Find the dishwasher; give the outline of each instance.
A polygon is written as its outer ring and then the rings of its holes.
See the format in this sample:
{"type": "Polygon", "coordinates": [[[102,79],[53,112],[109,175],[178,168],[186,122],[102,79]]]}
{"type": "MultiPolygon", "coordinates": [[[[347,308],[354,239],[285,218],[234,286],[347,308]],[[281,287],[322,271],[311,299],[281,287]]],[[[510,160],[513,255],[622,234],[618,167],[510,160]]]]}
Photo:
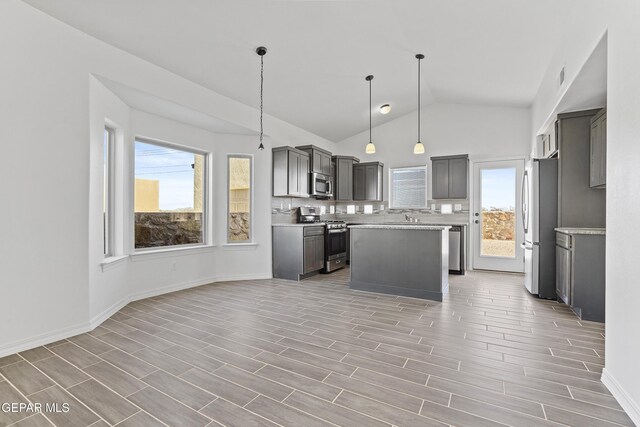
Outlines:
{"type": "Polygon", "coordinates": [[[451,227],[449,230],[449,274],[465,275],[465,226],[456,225],[451,227]]]}

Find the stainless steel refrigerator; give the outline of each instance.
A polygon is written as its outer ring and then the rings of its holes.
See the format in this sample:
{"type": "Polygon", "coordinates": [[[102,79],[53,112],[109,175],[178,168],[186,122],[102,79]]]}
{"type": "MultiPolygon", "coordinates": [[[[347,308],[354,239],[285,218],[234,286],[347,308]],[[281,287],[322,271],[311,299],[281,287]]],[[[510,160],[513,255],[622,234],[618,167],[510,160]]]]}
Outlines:
{"type": "Polygon", "coordinates": [[[525,286],[529,292],[542,298],[556,299],[555,272],[555,230],[558,219],[558,159],[553,158],[549,159],[533,159],[526,167],[522,183],[522,212],[521,225],[524,229],[525,239],[523,246],[525,250],[525,286]]]}

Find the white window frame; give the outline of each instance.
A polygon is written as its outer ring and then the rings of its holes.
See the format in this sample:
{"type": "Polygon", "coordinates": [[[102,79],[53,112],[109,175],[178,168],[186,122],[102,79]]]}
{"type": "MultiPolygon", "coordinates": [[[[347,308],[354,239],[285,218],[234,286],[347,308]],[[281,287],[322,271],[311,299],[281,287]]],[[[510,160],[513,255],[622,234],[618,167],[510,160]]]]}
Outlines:
{"type": "Polygon", "coordinates": [[[426,209],[428,206],[428,170],[426,165],[421,165],[419,166],[401,167],[389,169],[389,209],[426,209]],[[424,170],[425,182],[425,206],[394,206],[393,181],[393,175],[394,171],[407,170],[418,170],[424,170]]]}
{"type": "Polygon", "coordinates": [[[226,210],[225,214],[226,218],[225,223],[225,233],[226,245],[245,245],[254,243],[254,164],[254,157],[252,154],[236,153],[231,153],[226,156],[227,181],[226,182],[226,210]],[[250,228],[249,239],[242,241],[230,241],[229,236],[230,198],[230,178],[231,180],[229,163],[231,158],[246,158],[250,160],[250,193],[249,197],[250,205],[249,214],[250,228]]]}
{"type": "Polygon", "coordinates": [[[183,250],[188,250],[192,249],[212,246],[209,230],[211,229],[210,204],[210,171],[211,153],[197,148],[192,147],[142,136],[136,136],[133,140],[131,151],[131,176],[129,188],[130,188],[130,211],[131,235],[130,239],[131,251],[132,255],[147,253],[169,252],[183,250]],[[202,232],[202,243],[142,248],[135,247],[135,147],[136,142],[154,145],[169,149],[177,150],[204,156],[203,163],[203,185],[202,189],[203,193],[202,232]]]}
{"type": "MultiPolygon", "coordinates": [[[[103,201],[104,205],[103,230],[103,254],[105,259],[115,256],[115,187],[116,131],[115,127],[105,124],[104,130],[107,134],[107,140],[102,142],[107,145],[106,150],[106,161],[103,156],[103,167],[107,170],[103,170],[103,201]]],[[[105,148],[104,145],[102,152],[104,157],[105,148]]]]}

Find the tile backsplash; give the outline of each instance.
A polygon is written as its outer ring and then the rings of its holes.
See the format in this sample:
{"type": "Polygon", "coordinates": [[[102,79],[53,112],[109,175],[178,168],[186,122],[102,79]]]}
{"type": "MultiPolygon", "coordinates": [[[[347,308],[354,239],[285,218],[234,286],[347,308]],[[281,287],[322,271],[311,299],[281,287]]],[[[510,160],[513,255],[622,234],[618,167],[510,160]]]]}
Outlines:
{"type": "Polygon", "coordinates": [[[330,214],[332,206],[335,211],[335,202],[328,200],[319,200],[312,198],[296,198],[272,197],[272,224],[289,223],[297,223],[297,208],[301,206],[310,206],[314,207],[325,208],[325,213],[321,215],[321,219],[326,220],[336,219],[334,214],[330,214]]]}
{"type": "MultiPolygon", "coordinates": [[[[272,223],[296,223],[297,207],[304,206],[324,207],[325,213],[320,216],[322,220],[343,220],[351,222],[402,222],[406,220],[406,215],[423,223],[460,224],[467,224],[469,220],[469,200],[429,200],[428,209],[388,209],[388,202],[337,202],[330,200],[319,200],[311,198],[288,198],[272,197],[272,223]],[[442,204],[450,205],[452,213],[442,213],[442,204]]],[[[449,209],[445,206],[445,212],[449,209]]]]}

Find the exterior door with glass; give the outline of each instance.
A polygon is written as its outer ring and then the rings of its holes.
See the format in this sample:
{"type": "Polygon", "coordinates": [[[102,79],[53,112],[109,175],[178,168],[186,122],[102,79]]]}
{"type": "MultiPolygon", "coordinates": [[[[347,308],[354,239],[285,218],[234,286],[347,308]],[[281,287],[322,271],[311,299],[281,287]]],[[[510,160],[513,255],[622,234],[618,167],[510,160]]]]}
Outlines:
{"type": "Polygon", "coordinates": [[[524,160],[505,160],[501,161],[475,162],[473,169],[474,189],[472,217],[473,249],[473,269],[478,269],[515,272],[523,272],[524,266],[524,254],[521,245],[524,238],[524,231],[520,224],[520,220],[522,213],[522,190],[520,185],[524,170],[524,160]]]}

